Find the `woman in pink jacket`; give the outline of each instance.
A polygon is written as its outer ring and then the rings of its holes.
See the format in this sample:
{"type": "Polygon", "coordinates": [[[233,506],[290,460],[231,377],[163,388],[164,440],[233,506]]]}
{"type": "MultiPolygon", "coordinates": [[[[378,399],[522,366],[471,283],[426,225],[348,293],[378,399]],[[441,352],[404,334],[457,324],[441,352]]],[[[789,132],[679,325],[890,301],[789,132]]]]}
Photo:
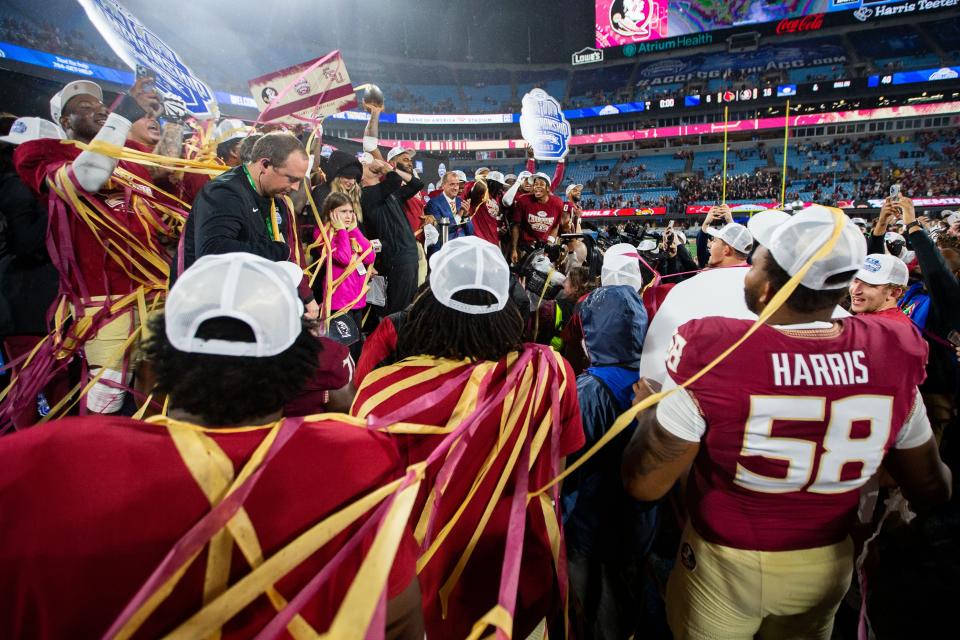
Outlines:
{"type": "MultiPolygon", "coordinates": [[[[328,224],[332,234],[331,243],[332,253],[330,282],[334,283],[330,301],[331,315],[345,308],[350,308],[346,315],[350,317],[355,325],[358,339],[350,348],[355,360],[359,357],[362,344],[362,335],[360,328],[362,323],[363,309],[366,305],[366,295],[363,291],[364,285],[375,272],[373,265],[376,257],[371,245],[357,226],[357,220],[352,201],[343,193],[331,192],[324,201],[321,212],[321,220],[328,224]]],[[[326,288],[328,279],[323,275],[322,286],[326,288]]],[[[337,325],[331,324],[331,332],[338,331],[337,325]]],[[[320,231],[316,230],[315,239],[319,238],[320,231]]]]}

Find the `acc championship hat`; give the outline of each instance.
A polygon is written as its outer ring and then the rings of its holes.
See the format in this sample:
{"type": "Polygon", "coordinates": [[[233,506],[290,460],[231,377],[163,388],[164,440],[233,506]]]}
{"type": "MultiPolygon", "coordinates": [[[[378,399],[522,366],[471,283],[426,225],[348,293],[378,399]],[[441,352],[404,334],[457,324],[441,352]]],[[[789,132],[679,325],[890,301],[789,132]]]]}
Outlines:
{"type": "Polygon", "coordinates": [[[165,308],[166,337],[176,349],[184,352],[228,356],[266,357],[278,355],[293,345],[301,332],[301,320],[304,310],[297,288],[303,276],[299,267],[288,261],[275,262],[247,253],[236,253],[202,256],[180,276],[170,291],[165,308]],[[223,340],[204,340],[196,336],[202,322],[215,318],[232,318],[249,325],[255,337],[254,343],[223,340]]]}
{"type": "Polygon", "coordinates": [[[572,191],[577,188],[583,188],[582,184],[575,183],[567,186],[565,191],[565,195],[566,195],[568,199],[571,192],[572,191]]]}
{"type": "Polygon", "coordinates": [[[737,223],[730,223],[719,229],[709,227],[704,231],[708,235],[721,240],[732,247],[737,251],[741,253],[746,254],[750,252],[753,246],[753,238],[747,227],[737,223]]]}
{"type": "MultiPolygon", "coordinates": [[[[834,219],[831,210],[819,205],[813,205],[800,211],[775,229],[766,246],[775,262],[791,276],[796,275],[804,264],[830,239],[834,229],[834,219]]],[[[855,274],[863,265],[866,255],[866,241],[858,227],[847,217],[843,215],[843,229],[835,246],[827,256],[813,264],[801,281],[804,286],[814,290],[832,290],[847,287],[855,274]],[[849,271],[851,276],[840,282],[826,283],[829,278],[849,271]]]]}
{"type": "Polygon", "coordinates": [[[411,159],[416,155],[416,151],[414,149],[404,148],[400,146],[391,148],[387,156],[387,161],[390,162],[396,157],[403,154],[408,154],[411,159]]]}
{"type": "Polygon", "coordinates": [[[871,285],[881,285],[890,284],[905,287],[908,283],[908,273],[907,268],[903,261],[893,256],[886,254],[870,254],[866,258],[861,269],[857,273],[855,278],[871,285]]]}
{"type": "Polygon", "coordinates": [[[497,182],[500,184],[505,184],[505,177],[501,172],[497,171],[490,171],[486,176],[485,180],[488,182],[497,182]]]}
{"type": "Polygon", "coordinates": [[[430,288],[436,300],[446,307],[472,315],[493,313],[502,310],[510,296],[510,268],[498,247],[475,236],[466,236],[449,241],[430,258],[430,288]],[[458,292],[474,290],[485,291],[494,296],[495,302],[485,305],[465,303],[453,298],[458,292]]]}
{"type": "Polygon", "coordinates": [[[64,139],[65,136],[60,127],[49,121],[41,118],[31,117],[21,117],[14,121],[11,127],[8,135],[0,137],[0,142],[4,142],[15,145],[18,145],[28,141],[47,138],[58,139],[64,139]]]}
{"type": "Polygon", "coordinates": [[[103,98],[102,88],[96,83],[86,80],[77,80],[67,84],[56,94],[50,100],[51,115],[54,122],[59,123],[62,113],[63,106],[67,104],[73,97],[80,95],[90,95],[95,97],[102,102],[103,98]]]}
{"type": "Polygon", "coordinates": [[[245,138],[253,131],[253,127],[246,125],[241,119],[223,119],[217,126],[215,132],[215,143],[218,145],[236,139],[245,138]]]}

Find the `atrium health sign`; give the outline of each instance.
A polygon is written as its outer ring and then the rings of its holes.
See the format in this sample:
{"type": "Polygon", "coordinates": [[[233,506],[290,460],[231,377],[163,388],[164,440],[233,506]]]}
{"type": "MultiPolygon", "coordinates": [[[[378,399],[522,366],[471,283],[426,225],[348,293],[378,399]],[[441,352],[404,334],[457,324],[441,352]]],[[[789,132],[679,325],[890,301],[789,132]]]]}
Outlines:
{"type": "Polygon", "coordinates": [[[158,91],[174,94],[184,100],[189,111],[199,117],[215,117],[219,116],[216,100],[211,89],[192,72],[172,49],[115,0],[78,0],[89,18],[119,58],[133,69],[144,67],[153,73],[158,91]]]}
{"type": "Polygon", "coordinates": [[[566,156],[569,150],[569,142],[571,135],[571,127],[561,109],[558,101],[541,89],[537,88],[532,90],[523,97],[520,119],[521,134],[526,142],[530,144],[534,151],[534,156],[537,160],[558,161],[566,156]]]}

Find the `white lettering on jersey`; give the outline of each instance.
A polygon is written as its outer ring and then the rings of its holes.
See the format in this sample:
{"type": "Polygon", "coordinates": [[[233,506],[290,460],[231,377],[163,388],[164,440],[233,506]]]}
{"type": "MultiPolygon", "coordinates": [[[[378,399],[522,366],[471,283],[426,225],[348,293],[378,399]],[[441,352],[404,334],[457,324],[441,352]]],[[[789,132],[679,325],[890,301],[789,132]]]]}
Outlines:
{"type": "Polygon", "coordinates": [[[669,370],[675,373],[677,372],[683,350],[687,343],[686,339],[682,337],[679,333],[674,333],[673,338],[668,353],[666,361],[666,365],[669,370]]]}
{"type": "Polygon", "coordinates": [[[885,454],[892,426],[893,410],[893,396],[855,395],[828,403],[825,397],[771,396],[750,396],[750,416],[745,424],[744,437],[734,481],[739,486],[761,493],[786,493],[804,490],[812,493],[827,494],[841,493],[859,488],[876,472],[885,454]],[[821,440],[789,437],[790,431],[782,423],[825,422],[828,408],[830,416],[821,440]],[[783,474],[769,475],[751,470],[750,460],[765,459],[788,464],[783,474]],[[869,434],[865,437],[851,437],[854,423],[869,423],[869,434]],[[774,423],[780,423],[780,433],[774,433],[774,423]],[[822,444],[823,452],[818,456],[817,440],[822,444]]]}
{"type": "Polygon", "coordinates": [[[774,385],[779,387],[800,386],[841,386],[869,383],[869,371],[866,366],[864,351],[823,354],[776,353],[771,354],[774,381],[774,385]]]}

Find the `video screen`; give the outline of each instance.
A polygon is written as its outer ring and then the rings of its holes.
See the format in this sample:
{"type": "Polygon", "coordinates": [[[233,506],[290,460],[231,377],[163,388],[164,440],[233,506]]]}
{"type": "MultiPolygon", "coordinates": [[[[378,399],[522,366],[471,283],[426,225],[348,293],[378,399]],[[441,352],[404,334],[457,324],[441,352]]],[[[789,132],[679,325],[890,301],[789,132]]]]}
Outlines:
{"type": "Polygon", "coordinates": [[[642,42],[648,42],[675,36],[684,36],[737,27],[796,19],[832,12],[859,10],[866,20],[878,11],[872,7],[902,0],[639,0],[597,0],[595,4],[596,12],[596,46],[602,48],[642,42]]]}

